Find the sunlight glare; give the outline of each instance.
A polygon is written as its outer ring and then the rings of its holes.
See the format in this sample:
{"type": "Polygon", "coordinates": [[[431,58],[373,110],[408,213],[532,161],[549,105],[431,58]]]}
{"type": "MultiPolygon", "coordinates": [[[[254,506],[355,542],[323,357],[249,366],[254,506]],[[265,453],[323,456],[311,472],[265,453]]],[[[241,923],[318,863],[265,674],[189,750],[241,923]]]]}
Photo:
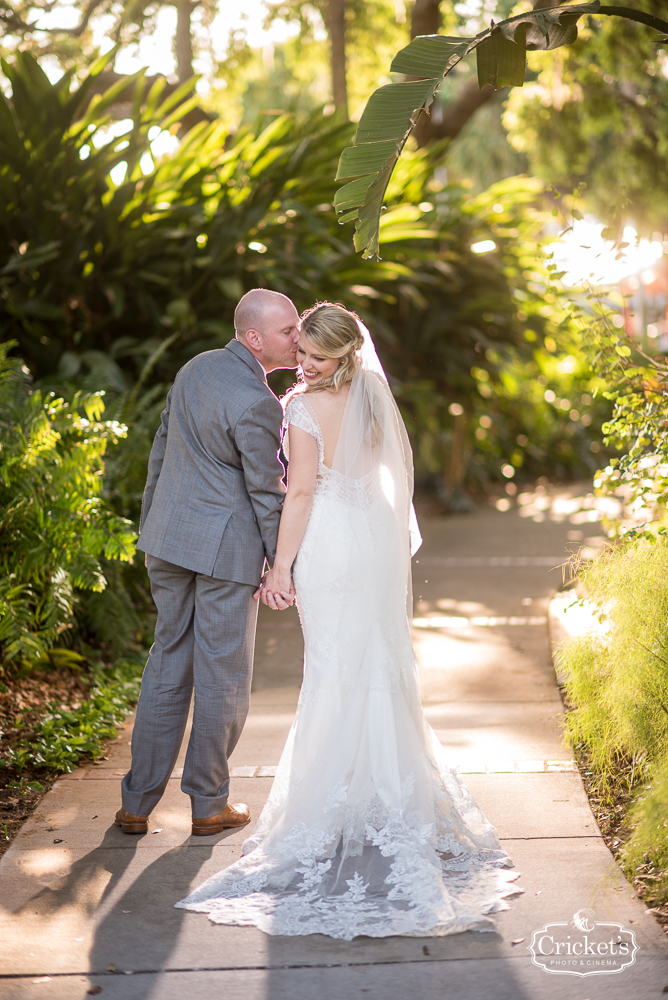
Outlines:
{"type": "Polygon", "coordinates": [[[100,148],[115,139],[119,138],[132,130],[134,123],[131,118],[125,118],[109,124],[95,131],[91,138],[91,141],[95,148],[100,148]]]}
{"type": "Polygon", "coordinates": [[[611,241],[603,239],[601,234],[605,226],[593,216],[586,216],[584,220],[574,222],[573,228],[563,235],[560,240],[550,243],[546,248],[547,252],[553,254],[553,259],[565,272],[563,284],[573,287],[588,279],[593,272],[592,283],[599,285],[612,285],[631,275],[650,270],[657,260],[664,256],[661,242],[645,239],[637,240],[637,231],[631,226],[625,227],[623,234],[625,242],[631,244],[624,250],[621,260],[615,260],[616,252],[611,241]]]}
{"type": "Polygon", "coordinates": [[[171,155],[175,153],[179,146],[179,140],[177,136],[172,134],[167,130],[161,130],[156,126],[158,132],[152,140],[151,135],[152,129],[149,133],[149,139],[151,139],[151,151],[154,159],[158,159],[164,156],[171,155]]]}
{"type": "Polygon", "coordinates": [[[380,468],[380,476],[381,488],[383,493],[391,506],[394,507],[395,497],[395,486],[393,478],[389,468],[383,464],[380,468]]]}
{"type": "Polygon", "coordinates": [[[479,254],[487,253],[493,251],[496,247],[496,243],[491,240],[482,240],[471,245],[472,252],[479,254]]]}
{"type": "Polygon", "coordinates": [[[109,175],[114,185],[118,187],[124,181],[127,170],[127,163],[123,160],[111,170],[109,175]]]}

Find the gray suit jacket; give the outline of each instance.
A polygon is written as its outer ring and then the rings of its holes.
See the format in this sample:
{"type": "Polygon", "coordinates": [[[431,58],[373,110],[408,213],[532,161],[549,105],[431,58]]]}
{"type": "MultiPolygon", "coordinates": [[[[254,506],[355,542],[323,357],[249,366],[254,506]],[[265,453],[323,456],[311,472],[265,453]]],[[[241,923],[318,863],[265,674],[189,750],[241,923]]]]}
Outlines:
{"type": "Polygon", "coordinates": [[[263,369],[247,348],[234,339],[223,349],[202,353],[186,364],[178,373],[167,400],[150,455],[147,481],[143,499],[138,548],[149,554],[198,573],[243,584],[258,584],[266,558],[273,563],[284,491],[284,467],[278,457],[283,408],[266,383],[263,369]]]}

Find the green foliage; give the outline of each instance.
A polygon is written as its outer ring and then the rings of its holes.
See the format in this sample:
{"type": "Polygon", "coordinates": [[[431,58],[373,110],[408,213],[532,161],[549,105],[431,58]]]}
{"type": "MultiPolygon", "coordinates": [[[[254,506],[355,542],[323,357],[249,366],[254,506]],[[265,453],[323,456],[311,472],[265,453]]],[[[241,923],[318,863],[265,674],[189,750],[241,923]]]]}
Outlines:
{"type": "MultiPolygon", "coordinates": [[[[510,94],[504,121],[512,144],[528,158],[532,173],[568,192],[584,181],[587,185],[584,204],[600,218],[607,220],[612,207],[620,230],[630,217],[638,230],[651,235],[655,231],[668,231],[668,79],[666,75],[668,47],[657,43],[656,32],[639,24],[632,26],[617,18],[593,18],[585,23],[579,40],[571,47],[561,50],[556,57],[535,53],[528,62],[538,73],[537,80],[510,94]]],[[[649,13],[665,17],[666,6],[663,0],[642,0],[634,5],[649,13]]]]}
{"type": "Polygon", "coordinates": [[[503,366],[496,378],[490,378],[486,369],[475,369],[481,399],[475,405],[475,449],[468,478],[487,479],[494,467],[521,481],[534,481],[548,469],[551,475],[563,480],[594,472],[600,464],[600,445],[601,427],[609,412],[609,405],[600,397],[595,401],[594,396],[602,381],[591,372],[581,354],[579,338],[567,329],[562,329],[558,349],[548,337],[552,351],[542,343],[527,356],[526,352],[515,351],[503,366]]]}
{"type": "MultiPolygon", "coordinates": [[[[113,0],[6,0],[0,0],[0,51],[4,55],[14,54],[18,50],[30,52],[38,58],[48,58],[52,65],[57,62],[65,71],[74,64],[90,64],[98,57],[101,39],[111,39],[117,44],[124,47],[136,46],[144,38],[153,34],[156,28],[157,17],[165,4],[164,0],[133,0],[121,4],[113,0]]],[[[216,0],[197,0],[200,16],[200,25],[209,26],[218,7],[216,0]]],[[[196,52],[198,45],[195,37],[193,46],[196,52]]]]}
{"type": "MultiPolygon", "coordinates": [[[[512,466],[522,480],[548,472],[563,476],[594,471],[592,447],[609,406],[591,403],[598,381],[579,357],[579,340],[560,293],[539,251],[545,216],[535,206],[542,192],[541,185],[526,177],[508,178],[472,200],[457,186],[442,186],[430,178],[421,195],[405,184],[404,177],[415,178],[417,164],[424,163],[426,180],[433,152],[422,152],[401,161],[388,190],[389,205],[398,189],[404,202],[427,196],[435,208],[425,218],[438,228],[441,251],[417,245],[401,253],[401,260],[413,268],[413,285],[421,295],[421,300],[400,284],[373,285],[388,296],[374,301],[367,321],[374,331],[389,326],[382,353],[413,442],[418,473],[442,474],[449,481],[456,420],[450,408],[459,406],[464,422],[460,481],[502,481],[502,467],[512,466]],[[493,240],[497,249],[482,256],[469,248],[483,240],[493,240]],[[400,289],[400,326],[396,326],[395,296],[400,289]]],[[[381,232],[390,234],[395,215],[391,208],[381,221],[381,232]]],[[[368,262],[365,266],[371,275],[386,262],[368,262]]]]}
{"type": "Polygon", "coordinates": [[[668,788],[668,753],[652,770],[650,782],[643,790],[631,811],[632,835],[624,847],[623,857],[629,876],[633,873],[643,889],[643,901],[651,906],[664,905],[668,902],[668,788]]]}
{"type": "Polygon", "coordinates": [[[635,763],[638,778],[646,777],[654,763],[668,752],[668,665],[668,590],[664,584],[668,575],[668,542],[661,538],[654,545],[646,540],[622,543],[595,561],[580,577],[588,598],[596,605],[608,627],[605,637],[585,637],[566,647],[561,656],[561,665],[567,676],[567,692],[577,708],[566,717],[568,731],[574,742],[585,742],[601,779],[601,791],[609,790],[616,764],[620,759],[635,763]]]}
{"type": "MultiPolygon", "coordinates": [[[[605,443],[612,450],[623,451],[623,455],[611,459],[609,465],[597,472],[593,487],[601,494],[613,493],[623,487],[627,503],[637,515],[645,514],[649,523],[665,510],[668,499],[668,366],[663,358],[645,355],[624,331],[613,324],[620,312],[601,294],[590,288],[584,304],[573,302],[570,310],[573,323],[581,332],[583,350],[590,366],[597,374],[605,387],[601,394],[613,403],[612,417],[602,427],[605,443]]],[[[664,534],[665,528],[636,527],[630,533],[636,536],[644,534],[650,542],[657,532],[664,534]]],[[[608,525],[610,535],[628,533],[620,523],[608,525]]]]}
{"type": "Polygon", "coordinates": [[[379,256],[379,225],[385,194],[389,180],[420,115],[429,108],[441,83],[463,59],[475,49],[480,87],[491,83],[497,88],[523,85],[527,50],[546,50],[572,44],[577,39],[577,22],[584,15],[598,12],[644,22],[655,30],[668,31],[668,22],[624,7],[601,7],[599,0],[588,3],[566,5],[521,13],[485,29],[472,38],[435,35],[417,37],[395,57],[390,70],[413,78],[381,87],[371,95],[360,119],[353,146],[343,150],[336,179],[348,181],[336,194],[335,204],[346,220],[356,218],[354,245],[366,257],[379,256]]]}
{"type": "MultiPolygon", "coordinates": [[[[449,177],[471,184],[471,193],[478,194],[487,189],[500,179],[528,173],[526,156],[511,145],[501,119],[502,101],[498,98],[488,102],[478,109],[454,140],[450,141],[444,156],[449,177]],[[480,152],[484,147],[485,155],[481,157],[480,152]]],[[[447,108],[448,102],[456,99],[457,90],[454,86],[447,98],[440,91],[437,97],[442,108],[447,108]]]]}
{"type": "MultiPolygon", "coordinates": [[[[328,21],[328,0],[281,0],[266,7],[265,25],[280,21],[298,25],[298,34],[274,47],[271,53],[249,46],[242,27],[231,40],[226,56],[218,66],[218,74],[226,81],[224,90],[212,91],[206,100],[227,122],[234,118],[248,124],[254,123],[259,113],[271,107],[304,114],[331,101],[331,45],[322,28],[328,21]]],[[[348,101],[353,117],[363,108],[367,95],[387,69],[394,53],[408,38],[408,25],[393,0],[346,0],[346,60],[348,101]]]]}
{"type": "Polygon", "coordinates": [[[19,777],[26,768],[67,773],[72,771],[84,755],[95,759],[102,755],[105,741],[117,735],[116,725],[121,723],[138,699],[143,665],[143,659],[124,657],[112,667],[94,674],[93,683],[89,696],[78,707],[68,711],[55,704],[48,705],[33,737],[18,742],[4,757],[0,765],[15,772],[19,777]]]}
{"type": "MultiPolygon", "coordinates": [[[[534,207],[542,189],[527,178],[511,179],[471,200],[464,188],[438,180],[441,146],[404,155],[388,187],[382,227],[387,259],[361,262],[342,235],[332,208],[334,164],[353,127],[317,112],[305,118],[277,115],[258,134],[248,129],[226,137],[219,126],[200,126],[184,137],[177,152],[151,165],[138,166],[149,149],[148,130],[162,120],[158,98],[147,99],[139,80],[130,131],[98,149],[86,137],[104,132],[106,118],[79,96],[68,98],[69,118],[42,120],[26,147],[5,214],[7,256],[0,312],[41,385],[70,400],[77,391],[105,391],[106,413],[131,429],[108,456],[105,496],[122,516],[137,519],[150,445],[169,384],[180,366],[199,351],[223,346],[232,335],[232,315],[239,295],[258,284],[283,291],[302,309],[318,298],[340,301],[359,312],[372,331],[412,432],[420,472],[443,478],[453,440],[453,419],[447,408],[456,401],[467,409],[468,456],[477,452],[482,462],[470,466],[477,478],[500,478],[500,467],[518,451],[517,437],[525,434],[539,451],[526,469],[536,470],[551,441],[537,442],[530,411],[490,448],[475,437],[478,404],[486,406],[475,370],[488,372],[492,388],[533,353],[562,317],[549,295],[547,273],[537,261],[537,238],[544,219],[534,207]],[[58,172],[39,171],[31,149],[49,144],[53,163],[71,161],[77,169],[57,188],[58,172]],[[133,151],[125,182],[115,186],[108,170],[133,151]],[[471,252],[471,244],[493,238],[498,249],[485,255],[471,252]],[[35,253],[43,260],[36,270],[21,267],[25,256],[35,253]],[[86,160],[79,157],[84,145],[92,150],[86,160]],[[61,198],[58,215],[49,210],[61,198]]],[[[13,70],[15,85],[27,97],[17,111],[32,120],[50,87],[63,100],[70,84],[49,85],[26,56],[13,70]]],[[[557,440],[574,434],[567,415],[555,414],[557,440]]],[[[581,449],[564,454],[563,471],[575,472],[588,440],[581,449]]],[[[277,375],[275,389],[285,389],[294,376],[277,375]]],[[[171,122],[180,110],[166,111],[171,122]]]]}
{"type": "MultiPolygon", "coordinates": [[[[194,214],[188,205],[188,179],[219,146],[217,130],[198,127],[181,146],[178,156],[144,176],[150,160],[149,130],[156,128],[167,130],[190,108],[188,85],[161,101],[165,81],[156,83],[147,94],[141,74],[135,88],[130,131],[114,139],[106,131],[120,86],[114,86],[101,97],[89,98],[92,85],[111,57],[98,60],[80,86],[72,88],[72,72],[53,84],[29,55],[20,53],[14,65],[2,64],[13,89],[11,103],[0,95],[0,229],[3,249],[0,259],[0,318],[5,336],[14,338],[35,376],[61,371],[65,377],[80,364],[73,355],[83,355],[83,363],[109,379],[115,372],[101,353],[125,334],[126,340],[116,347],[116,356],[137,353],[136,331],[160,329],[180,323],[187,325],[187,316],[172,303],[171,282],[181,269],[180,241],[191,234],[177,230],[178,223],[194,214]],[[113,184],[110,170],[127,163],[124,181],[113,184]],[[176,198],[181,206],[168,213],[157,207],[176,198]]],[[[150,344],[138,351],[149,356],[157,344],[150,344]]]]}
{"type": "Polygon", "coordinates": [[[661,538],[653,544],[646,539],[624,542],[605,554],[582,574],[583,586],[609,628],[604,637],[584,637],[567,646],[560,655],[560,663],[567,676],[567,693],[576,708],[566,716],[567,733],[574,744],[585,745],[596,777],[597,790],[603,798],[613,795],[622,772],[629,791],[640,785],[640,796],[628,815],[632,834],[625,848],[625,862],[630,873],[645,859],[665,869],[654,889],[654,898],[663,902],[668,896],[668,827],[664,821],[668,811],[668,595],[668,540],[661,538]]]}
{"type": "Polygon", "coordinates": [[[0,346],[0,531],[3,543],[0,553],[0,669],[31,664],[49,657],[71,665],[82,658],[71,650],[58,648],[59,637],[73,626],[78,591],[103,591],[107,584],[100,559],[128,561],[133,557],[135,536],[131,524],[107,509],[99,497],[105,449],[125,434],[124,426],[99,420],[104,409],[100,394],[76,394],[71,404],[30,388],[27,371],[20,361],[6,356],[12,342],[0,346]]]}

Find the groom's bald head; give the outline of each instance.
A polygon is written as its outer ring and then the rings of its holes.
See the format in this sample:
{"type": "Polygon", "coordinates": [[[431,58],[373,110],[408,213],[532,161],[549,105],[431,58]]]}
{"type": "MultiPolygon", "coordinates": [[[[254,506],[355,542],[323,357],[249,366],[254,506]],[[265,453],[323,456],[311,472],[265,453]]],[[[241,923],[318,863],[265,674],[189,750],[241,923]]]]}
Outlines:
{"type": "Polygon", "coordinates": [[[294,311],[294,306],[289,298],[281,293],[267,289],[257,288],[249,291],[241,298],[235,310],[234,319],[235,334],[237,339],[244,340],[249,330],[255,330],[261,333],[270,314],[281,308],[291,307],[294,311]]]}
{"type": "Polygon", "coordinates": [[[235,310],[234,321],[236,339],[246,346],[268,372],[277,368],[296,368],[296,345],[298,338],[298,314],[294,305],[289,298],[281,293],[266,289],[252,289],[241,298],[235,310]]]}

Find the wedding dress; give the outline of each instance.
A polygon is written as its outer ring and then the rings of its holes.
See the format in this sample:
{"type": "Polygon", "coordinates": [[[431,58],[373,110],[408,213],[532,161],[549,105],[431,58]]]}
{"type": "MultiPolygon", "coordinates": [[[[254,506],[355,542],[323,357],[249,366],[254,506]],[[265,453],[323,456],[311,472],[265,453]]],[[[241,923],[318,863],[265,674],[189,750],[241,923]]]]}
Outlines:
{"type": "Polygon", "coordinates": [[[410,557],[421,542],[412,506],[412,458],[406,432],[368,332],[351,387],[331,468],[325,465],[322,433],[307,393],[291,397],[284,421],[305,431],[317,442],[319,464],[311,516],[293,569],[305,645],[304,677],[296,714],[267,802],[238,862],[212,877],[176,906],[206,913],[216,923],[255,926],[272,935],[324,934],[349,941],[356,936],[439,936],[471,929],[494,930],[490,913],[507,908],[506,897],[519,891],[510,884],[517,876],[493,829],[445,758],[444,750],[423,715],[407,610],[411,603],[410,557]]]}

